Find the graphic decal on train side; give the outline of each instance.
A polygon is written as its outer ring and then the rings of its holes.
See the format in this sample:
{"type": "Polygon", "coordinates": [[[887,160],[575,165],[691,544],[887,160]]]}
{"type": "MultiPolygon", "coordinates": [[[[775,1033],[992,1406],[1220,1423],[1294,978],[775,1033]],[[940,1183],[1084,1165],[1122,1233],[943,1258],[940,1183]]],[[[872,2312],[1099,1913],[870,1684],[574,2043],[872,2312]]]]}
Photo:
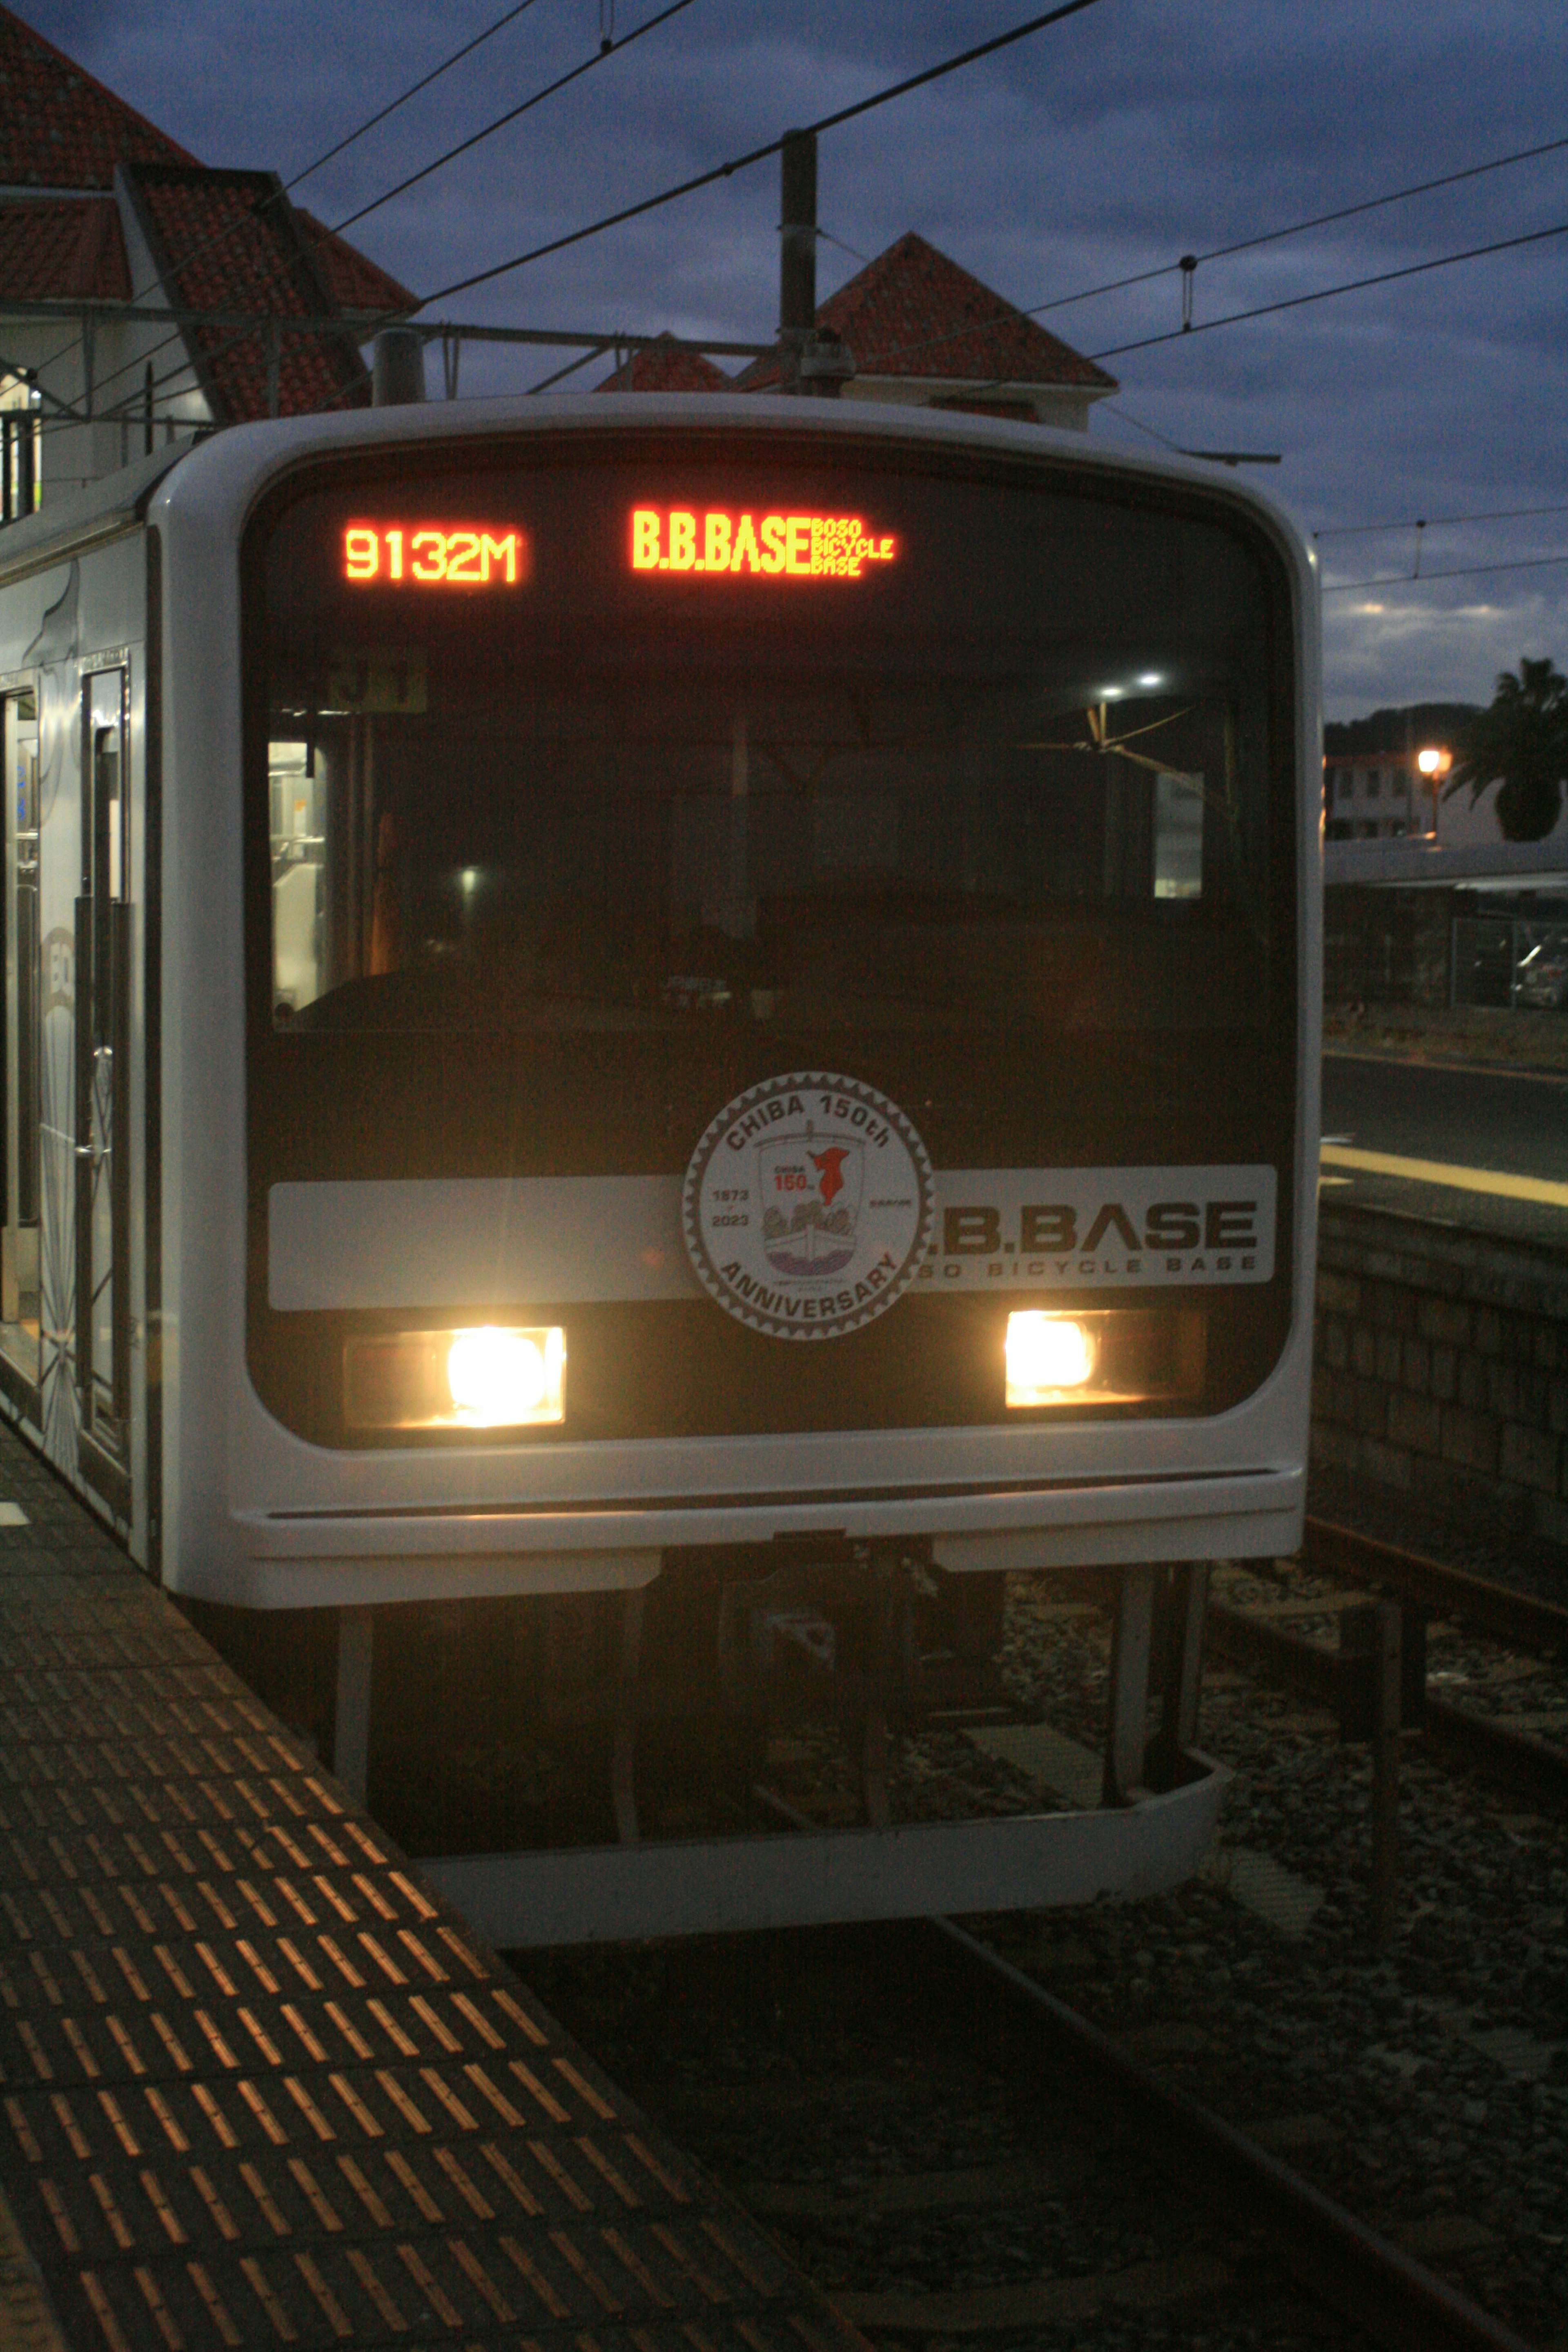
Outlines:
{"type": "Polygon", "coordinates": [[[1081,1288],[1265,1282],[1274,1271],[1277,1185],[1272,1166],[942,1171],[938,1178],[939,1213],[920,1281],[939,1288],[1081,1288]]]}
{"type": "Polygon", "coordinates": [[[693,1268],[707,1292],[724,1310],[759,1331],[786,1339],[826,1339],[858,1328],[885,1312],[913,1279],[929,1244],[933,1214],[933,1179],[923,1144],[910,1120],[890,1100],[858,1081],[831,1074],[795,1074],[767,1080],[728,1103],[710,1124],[689,1163],[683,1195],[683,1231],[693,1268]]]}

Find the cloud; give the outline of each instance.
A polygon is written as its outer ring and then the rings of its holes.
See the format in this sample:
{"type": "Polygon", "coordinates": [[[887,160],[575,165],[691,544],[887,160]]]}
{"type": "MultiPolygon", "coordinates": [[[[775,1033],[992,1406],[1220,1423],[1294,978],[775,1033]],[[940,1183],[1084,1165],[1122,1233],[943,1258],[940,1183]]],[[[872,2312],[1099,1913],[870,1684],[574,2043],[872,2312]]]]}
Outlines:
{"type": "MultiPolygon", "coordinates": [[[[1151,0],[1103,0],[1082,15],[823,139],[818,169],[823,225],[867,254],[913,226],[1011,299],[1026,305],[1152,268],[1559,135],[1568,114],[1568,51],[1553,10],[1435,0],[1425,10],[1303,8],[1294,0],[1174,10],[1151,0]]],[[[1559,314],[1564,238],[1112,359],[1127,411],[1181,445],[1279,450],[1266,481],[1304,529],[1545,502],[1560,482],[1560,431],[1568,386],[1559,314]]],[[[369,253],[421,292],[540,244],[1016,22],[995,0],[917,0],[899,10],[848,11],[839,0],[695,0],[692,6],[353,232],[369,253]]],[[[24,0],[32,22],[210,163],[273,163],[288,176],[491,19],[497,0],[381,5],[368,42],[363,9],[342,0],[24,0]]],[[[457,314],[508,322],[767,335],[776,312],[778,173],[772,163],[454,300],[457,314]]],[[[1568,596],[1530,573],[1384,596],[1377,616],[1330,599],[1325,636],[1329,701],[1336,710],[1431,696],[1485,697],[1493,673],[1528,644],[1568,661],[1568,596]]],[[[1201,320],[1568,219],[1567,151],[1199,267],[1194,292],[1201,320]]],[[[301,198],[332,220],[597,48],[600,0],[539,0],[514,24],[303,186],[301,198]]],[[[1179,278],[1047,314],[1051,328],[1091,353],[1179,325],[1179,278]]],[[[1444,560],[1499,561],[1568,546],[1545,522],[1452,531],[1444,560]]],[[[1325,542],[1333,577],[1396,568],[1414,550],[1397,531],[1387,542],[1325,542]]],[[[464,388],[515,386],[558,362],[468,352],[464,388]]],[[[1095,437],[1149,448],[1132,424],[1100,411],[1095,437]]],[[[858,265],[825,247],[824,291],[858,265]]],[[[616,0],[617,37],[658,5],[616,0]]]]}

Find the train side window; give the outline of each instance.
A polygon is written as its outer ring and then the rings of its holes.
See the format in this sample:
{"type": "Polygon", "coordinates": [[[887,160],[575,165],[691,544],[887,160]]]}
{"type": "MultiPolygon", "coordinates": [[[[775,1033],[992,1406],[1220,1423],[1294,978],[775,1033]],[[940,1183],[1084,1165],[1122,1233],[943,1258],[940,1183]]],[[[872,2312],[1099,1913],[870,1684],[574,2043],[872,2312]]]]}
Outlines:
{"type": "Polygon", "coordinates": [[[323,864],[325,849],[325,753],[319,745],[294,738],[273,739],[268,745],[269,825],[273,904],[273,1001],[278,1014],[286,1020],[312,1003],[322,992],[323,864]]]}

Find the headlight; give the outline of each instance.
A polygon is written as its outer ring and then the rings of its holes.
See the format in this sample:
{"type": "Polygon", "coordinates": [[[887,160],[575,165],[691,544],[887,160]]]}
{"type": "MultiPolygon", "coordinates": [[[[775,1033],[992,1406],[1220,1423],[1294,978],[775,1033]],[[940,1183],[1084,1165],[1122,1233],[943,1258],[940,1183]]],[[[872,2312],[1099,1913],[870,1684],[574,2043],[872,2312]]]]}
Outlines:
{"type": "Polygon", "coordinates": [[[1073,1318],[1029,1311],[1010,1314],[1006,1339],[1008,1403],[1036,1402],[1045,1396],[1086,1386],[1093,1375],[1096,1358],[1095,1336],[1087,1325],[1073,1318]]]}
{"type": "Polygon", "coordinates": [[[1005,1339],[1005,1403],[1010,1409],[1167,1402],[1200,1396],[1205,1380],[1205,1318],[1195,1310],[1114,1309],[1076,1314],[1022,1309],[1009,1314],[1005,1339]]]}
{"type": "Polygon", "coordinates": [[[564,1415],[565,1334],[560,1327],[510,1328],[487,1326],[479,1328],[395,1334],[351,1339],[345,1349],[345,1419],[357,1429],[503,1429],[561,1423],[564,1415]]]}

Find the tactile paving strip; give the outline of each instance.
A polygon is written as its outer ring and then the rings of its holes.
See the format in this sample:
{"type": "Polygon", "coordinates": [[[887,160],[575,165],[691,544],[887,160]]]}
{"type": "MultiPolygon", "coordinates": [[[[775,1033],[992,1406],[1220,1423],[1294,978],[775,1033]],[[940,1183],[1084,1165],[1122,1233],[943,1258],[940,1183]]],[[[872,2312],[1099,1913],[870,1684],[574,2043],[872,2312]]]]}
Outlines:
{"type": "Polygon", "coordinates": [[[500,2344],[589,2352],[824,2352],[861,2340],[566,2038],[528,1993],[422,1887],[414,1870],[6,1432],[0,1434],[0,1489],[21,1499],[30,1524],[0,1530],[0,2180],[70,2344],[98,2352],[230,2352],[238,2346],[500,2344]]]}

